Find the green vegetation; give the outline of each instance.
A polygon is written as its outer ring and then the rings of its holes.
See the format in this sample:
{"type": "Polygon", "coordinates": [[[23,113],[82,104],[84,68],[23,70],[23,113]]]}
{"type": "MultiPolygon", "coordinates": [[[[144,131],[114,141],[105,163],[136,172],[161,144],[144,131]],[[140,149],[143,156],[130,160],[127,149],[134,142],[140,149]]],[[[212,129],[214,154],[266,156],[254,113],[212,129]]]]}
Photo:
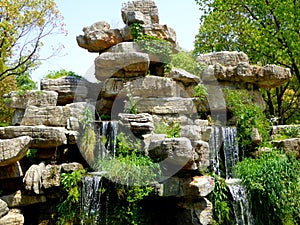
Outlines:
{"type": "Polygon", "coordinates": [[[67,71],[64,69],[57,71],[53,71],[46,75],[45,78],[52,79],[57,79],[59,78],[68,76],[77,78],[81,78],[81,76],[77,75],[72,71],[67,71]]]}
{"type": "Polygon", "coordinates": [[[147,224],[147,218],[144,214],[140,204],[142,200],[153,192],[154,188],[151,184],[155,181],[160,174],[160,169],[158,164],[153,163],[149,157],[144,155],[144,153],[141,148],[141,142],[131,139],[123,133],[120,133],[117,137],[117,157],[111,160],[108,159],[100,160],[96,165],[98,171],[108,171],[107,178],[114,183],[114,187],[116,192],[117,200],[115,201],[114,208],[109,216],[108,215],[109,224],[127,224],[138,225],[147,224]]]}
{"type": "Polygon", "coordinates": [[[0,81],[9,76],[17,76],[36,68],[40,63],[42,59],[39,54],[44,40],[49,36],[60,33],[64,33],[62,19],[62,17],[56,7],[55,1],[51,0],[47,1],[43,0],[34,0],[30,1],[24,0],[1,0],[0,7],[1,14],[0,17],[0,41],[1,45],[0,50],[0,81]]]}
{"type": "Polygon", "coordinates": [[[166,134],[167,138],[179,138],[181,133],[181,124],[178,122],[171,121],[171,122],[162,121],[154,124],[155,126],[154,132],[158,134],[166,134]]]}
{"type": "Polygon", "coordinates": [[[253,148],[252,137],[252,133],[254,128],[258,129],[258,131],[263,141],[268,141],[269,137],[269,133],[270,125],[261,107],[253,102],[253,99],[248,95],[246,90],[232,90],[226,89],[225,91],[226,97],[226,101],[227,105],[231,110],[233,114],[236,119],[236,125],[238,130],[237,135],[237,140],[240,145],[249,152],[253,148]]]}
{"type": "Polygon", "coordinates": [[[273,139],[278,140],[282,140],[292,138],[299,138],[300,136],[300,127],[298,126],[289,126],[291,127],[286,127],[281,130],[280,133],[276,134],[273,139]]]}
{"type": "Polygon", "coordinates": [[[241,179],[243,184],[246,188],[252,204],[252,212],[255,219],[255,224],[260,225],[271,225],[276,224],[280,225],[291,224],[299,224],[300,220],[299,212],[300,210],[300,163],[294,155],[281,153],[283,152],[273,150],[273,152],[263,153],[256,159],[248,158],[237,164],[234,171],[237,177],[241,179]]]}
{"type": "Polygon", "coordinates": [[[232,218],[234,217],[231,204],[231,198],[230,200],[228,196],[230,196],[229,191],[225,182],[225,179],[215,174],[213,174],[215,185],[213,192],[209,193],[208,199],[212,202],[213,206],[213,225],[232,225],[232,218]]]}
{"type": "Polygon", "coordinates": [[[83,170],[79,170],[69,173],[63,173],[61,174],[61,178],[62,194],[60,202],[57,206],[58,219],[57,224],[58,225],[75,224],[79,224],[80,220],[80,189],[81,185],[80,185],[82,177],[82,175],[86,172],[83,170]]]}
{"type": "Polygon", "coordinates": [[[198,35],[196,36],[194,53],[197,54],[219,51],[241,51],[247,54],[251,63],[259,65],[274,64],[289,68],[293,77],[292,81],[285,84],[280,87],[265,90],[265,99],[267,103],[268,114],[279,118],[278,124],[293,123],[300,120],[299,107],[300,87],[299,89],[300,73],[300,62],[299,58],[300,38],[298,30],[300,21],[299,12],[300,2],[291,0],[278,1],[270,0],[272,1],[249,0],[242,1],[236,0],[225,1],[217,0],[195,0],[203,14],[200,20],[200,26],[198,35]]]}

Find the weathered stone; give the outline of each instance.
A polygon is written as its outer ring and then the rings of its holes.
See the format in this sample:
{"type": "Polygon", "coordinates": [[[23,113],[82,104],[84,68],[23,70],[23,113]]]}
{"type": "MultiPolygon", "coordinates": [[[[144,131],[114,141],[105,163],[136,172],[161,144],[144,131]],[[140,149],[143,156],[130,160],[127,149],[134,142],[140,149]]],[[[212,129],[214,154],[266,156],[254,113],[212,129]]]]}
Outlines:
{"type": "Polygon", "coordinates": [[[0,218],[0,224],[3,225],[23,225],[24,223],[24,217],[21,211],[22,210],[16,209],[11,209],[4,217],[0,218]]]}
{"type": "Polygon", "coordinates": [[[205,63],[203,64],[210,65],[220,64],[223,66],[236,66],[238,63],[243,62],[248,62],[248,57],[245,53],[241,52],[234,51],[232,52],[227,51],[223,51],[221,52],[215,52],[201,55],[197,57],[196,61],[200,63],[205,63]]]}
{"type": "Polygon", "coordinates": [[[103,87],[101,91],[101,97],[106,98],[114,98],[124,89],[125,83],[123,79],[121,78],[109,78],[107,79],[106,79],[103,87]]]}
{"type": "Polygon", "coordinates": [[[195,176],[194,178],[193,176],[193,181],[189,183],[190,187],[196,188],[198,190],[199,196],[204,197],[206,196],[214,190],[214,181],[212,177],[208,176],[195,176]]]}
{"type": "Polygon", "coordinates": [[[295,154],[296,154],[297,157],[300,157],[300,138],[291,138],[287,139],[278,141],[272,141],[273,145],[278,148],[282,149],[286,152],[291,152],[295,154]]]}
{"type": "Polygon", "coordinates": [[[127,26],[126,24],[126,26],[120,29],[120,33],[122,38],[124,42],[121,43],[125,43],[128,42],[133,41],[134,38],[131,32],[131,30],[130,26],[127,26]]]}
{"type": "Polygon", "coordinates": [[[159,18],[158,9],[155,3],[155,1],[151,0],[146,0],[144,1],[131,1],[122,5],[121,13],[123,21],[125,24],[130,25],[136,22],[146,24],[159,23],[159,18]]]}
{"type": "Polygon", "coordinates": [[[194,159],[197,166],[197,168],[202,169],[207,169],[210,165],[210,150],[208,142],[203,141],[199,140],[193,143],[196,154],[194,159]]]}
{"type": "Polygon", "coordinates": [[[57,187],[60,186],[60,178],[61,166],[57,165],[47,165],[47,166],[43,168],[40,179],[42,185],[40,185],[46,189],[53,187],[57,187]]]}
{"type": "Polygon", "coordinates": [[[209,121],[207,120],[196,119],[194,122],[195,124],[201,127],[204,127],[209,125],[209,121]]]}
{"type": "MultiPolygon", "coordinates": [[[[147,35],[149,35],[155,37],[159,39],[165,40],[171,42],[172,44],[176,44],[177,39],[176,37],[176,33],[174,29],[169,27],[166,25],[154,24],[150,24],[152,25],[144,25],[142,28],[142,32],[147,35]]],[[[176,45],[172,47],[175,48],[176,46],[176,45]]]]}
{"type": "Polygon", "coordinates": [[[256,145],[259,145],[262,141],[261,135],[260,134],[258,130],[258,129],[253,127],[252,130],[252,138],[251,136],[252,140],[252,143],[256,145]]]}
{"type": "MultiPolygon", "coordinates": [[[[194,99],[188,98],[172,97],[174,98],[140,98],[135,100],[136,104],[137,111],[140,113],[161,114],[184,114],[191,115],[195,113],[196,109],[193,100],[194,99]]],[[[128,107],[130,106],[126,106],[124,107],[128,107]]]]}
{"type": "Polygon", "coordinates": [[[148,151],[151,158],[155,158],[168,159],[170,163],[178,165],[182,167],[182,168],[189,163],[194,161],[193,160],[194,151],[193,149],[190,140],[186,138],[167,138],[167,139],[155,141],[151,141],[149,147],[148,151]]]}
{"type": "Polygon", "coordinates": [[[187,86],[200,83],[200,77],[195,75],[191,74],[188,72],[184,70],[176,68],[172,68],[172,70],[168,73],[167,77],[171,78],[176,81],[182,82],[185,86],[187,86]]]}
{"type": "Polygon", "coordinates": [[[13,114],[12,123],[13,126],[17,126],[20,125],[24,115],[25,111],[25,109],[15,109],[13,114]]]}
{"type": "Polygon", "coordinates": [[[49,79],[45,78],[41,80],[40,84],[41,90],[48,91],[54,91],[58,93],[57,105],[65,105],[71,103],[75,101],[80,101],[86,98],[88,94],[88,90],[87,87],[89,84],[88,82],[79,78],[71,76],[66,76],[61,78],[53,79],[49,79]]]}
{"type": "Polygon", "coordinates": [[[23,176],[23,171],[19,162],[18,162],[11,164],[7,166],[0,167],[0,180],[15,178],[19,178],[23,176]]]}
{"type": "Polygon", "coordinates": [[[122,125],[130,129],[133,133],[134,134],[139,136],[151,133],[154,129],[153,119],[151,115],[146,113],[138,114],[127,114],[121,113],[117,116],[119,116],[121,124],[122,125]]]}
{"type": "Polygon", "coordinates": [[[80,35],[76,37],[77,43],[82,48],[86,49],[90,52],[100,52],[111,47],[112,46],[117,44],[123,41],[123,39],[120,33],[120,30],[116,29],[110,29],[110,24],[104,21],[100,21],[95,23],[90,26],[86,27],[83,28],[84,35],[80,35]]]}
{"type": "Polygon", "coordinates": [[[46,168],[44,163],[43,162],[38,165],[31,165],[31,167],[27,170],[23,179],[23,182],[25,186],[25,189],[28,190],[32,191],[36,194],[40,194],[40,190],[42,186],[42,174],[43,172],[46,168]]]}
{"type": "Polygon", "coordinates": [[[138,52],[118,53],[106,52],[103,53],[95,59],[95,74],[97,79],[101,81],[105,80],[112,77],[126,78],[142,76],[146,75],[149,67],[150,60],[148,54],[138,52]]]}
{"type": "Polygon", "coordinates": [[[83,165],[79,163],[75,162],[71,162],[73,163],[63,163],[59,166],[61,166],[61,170],[64,172],[70,172],[74,171],[81,170],[83,169],[83,165]]]}
{"type": "Polygon", "coordinates": [[[200,140],[201,140],[201,127],[200,127],[196,125],[184,125],[186,126],[181,126],[180,135],[181,137],[185,137],[191,140],[191,141],[200,140]]]}
{"type": "Polygon", "coordinates": [[[29,148],[53,148],[67,144],[66,131],[64,128],[58,127],[33,126],[32,126],[11,126],[7,127],[0,127],[0,139],[9,139],[24,136],[28,136],[32,138],[29,148]]]}
{"type": "Polygon", "coordinates": [[[10,93],[3,96],[4,98],[8,99],[10,99],[5,101],[8,107],[18,109],[25,109],[29,106],[39,106],[37,107],[46,106],[55,106],[57,103],[58,94],[56,92],[52,91],[45,91],[33,90],[31,91],[27,91],[24,93],[20,93],[16,91],[10,92],[10,93]]]}
{"type": "Polygon", "coordinates": [[[7,214],[9,211],[9,210],[8,206],[6,202],[0,199],[0,218],[7,214]]]}
{"type": "Polygon", "coordinates": [[[263,67],[263,77],[258,77],[260,78],[258,83],[261,88],[268,88],[277,87],[289,81],[292,77],[291,73],[289,69],[274,65],[267,65],[263,67]]]}
{"type": "Polygon", "coordinates": [[[36,126],[41,125],[57,127],[67,127],[68,120],[72,117],[72,118],[76,118],[78,120],[82,119],[82,115],[84,110],[88,105],[88,104],[84,102],[79,102],[81,103],[76,103],[68,104],[65,106],[55,106],[41,107],[29,106],[25,111],[25,113],[21,123],[22,126],[36,126]]]}
{"type": "Polygon", "coordinates": [[[46,201],[46,197],[43,195],[30,195],[24,192],[25,191],[18,191],[9,195],[2,196],[1,199],[6,202],[9,208],[23,207],[39,203],[45,203],[46,201]]]}
{"type": "Polygon", "coordinates": [[[212,212],[213,206],[211,202],[205,198],[201,198],[200,200],[196,201],[188,201],[182,202],[177,204],[177,207],[181,208],[184,210],[178,212],[176,217],[177,219],[177,225],[184,225],[188,224],[195,225],[209,225],[213,223],[212,217],[213,213],[212,212]]]}
{"type": "Polygon", "coordinates": [[[276,135],[278,135],[282,134],[282,132],[290,130],[296,130],[294,131],[299,130],[300,132],[300,124],[298,125],[282,125],[272,126],[271,134],[273,139],[276,135]]]}
{"type": "Polygon", "coordinates": [[[31,139],[29,136],[22,136],[24,137],[20,137],[11,139],[6,139],[0,140],[0,167],[9,165],[15,163],[20,160],[26,155],[31,139]]]}

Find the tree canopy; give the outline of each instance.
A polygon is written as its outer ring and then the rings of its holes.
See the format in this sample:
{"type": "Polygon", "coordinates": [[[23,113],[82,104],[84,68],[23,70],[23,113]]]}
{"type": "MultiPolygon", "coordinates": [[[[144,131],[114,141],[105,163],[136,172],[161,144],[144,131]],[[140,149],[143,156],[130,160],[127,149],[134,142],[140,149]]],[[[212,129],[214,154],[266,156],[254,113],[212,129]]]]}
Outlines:
{"type": "Polygon", "coordinates": [[[292,117],[295,113],[295,104],[299,103],[300,60],[300,0],[284,0],[280,1],[274,0],[225,0],[195,0],[203,14],[200,19],[200,26],[198,35],[196,36],[194,53],[198,54],[216,51],[242,51],[246,53],[253,64],[276,64],[290,69],[294,78],[292,82],[274,90],[267,90],[266,97],[269,109],[271,115],[281,117],[281,123],[292,117]],[[284,107],[284,102],[287,98],[290,102],[284,107]]]}
{"type": "Polygon", "coordinates": [[[40,63],[41,59],[39,53],[40,50],[43,45],[43,40],[48,36],[57,33],[64,33],[64,25],[62,22],[62,17],[56,7],[54,0],[1,0],[0,5],[0,80],[12,75],[19,75],[36,67],[40,63]]]}

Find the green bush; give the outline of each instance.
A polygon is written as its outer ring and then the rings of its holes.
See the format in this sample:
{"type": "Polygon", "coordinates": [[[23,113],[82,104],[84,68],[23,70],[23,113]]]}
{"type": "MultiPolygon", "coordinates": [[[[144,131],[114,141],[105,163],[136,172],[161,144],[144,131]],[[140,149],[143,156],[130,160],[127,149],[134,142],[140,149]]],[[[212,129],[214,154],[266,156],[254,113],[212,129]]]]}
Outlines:
{"type": "Polygon", "coordinates": [[[57,79],[63,77],[69,76],[77,78],[81,78],[81,76],[77,75],[72,71],[68,71],[64,69],[57,71],[52,71],[44,77],[50,79],[57,79]]]}
{"type": "Polygon", "coordinates": [[[256,159],[248,158],[238,163],[234,169],[234,174],[241,179],[243,184],[246,188],[252,204],[252,213],[254,217],[256,225],[270,225],[276,224],[280,225],[291,224],[299,224],[300,220],[300,163],[293,154],[285,154],[279,151],[272,150],[274,151],[263,153],[256,159]]]}

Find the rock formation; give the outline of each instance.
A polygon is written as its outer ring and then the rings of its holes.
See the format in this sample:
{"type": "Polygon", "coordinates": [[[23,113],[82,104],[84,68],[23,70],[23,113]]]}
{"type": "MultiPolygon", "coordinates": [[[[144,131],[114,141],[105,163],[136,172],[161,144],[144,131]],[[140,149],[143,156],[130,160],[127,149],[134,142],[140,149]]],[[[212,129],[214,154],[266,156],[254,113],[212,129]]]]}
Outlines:
{"type": "MultiPolygon", "coordinates": [[[[30,91],[23,94],[12,92],[4,96],[9,107],[16,109],[12,127],[0,127],[0,189],[4,189],[4,195],[0,197],[0,224],[9,224],[13,217],[17,224],[23,224],[28,215],[23,215],[19,208],[33,207],[33,204],[46,205],[60,197],[49,193],[60,185],[60,175],[62,171],[68,172],[81,169],[85,167],[90,168],[77,146],[80,134],[80,123],[84,109],[90,106],[95,113],[96,120],[106,117],[118,121],[121,130],[142,140],[146,153],[154,159],[161,159],[162,170],[164,179],[157,183],[158,194],[155,199],[163,199],[171,204],[175,211],[162,215],[173,219],[173,224],[184,225],[188,224],[201,225],[212,224],[212,205],[206,197],[214,190],[214,179],[200,173],[211,168],[211,145],[212,127],[206,118],[202,118],[197,115],[212,111],[217,114],[221,112],[226,114],[228,109],[225,103],[223,88],[236,88],[245,89],[263,106],[263,101],[258,88],[272,88],[289,80],[291,75],[289,70],[273,65],[261,67],[249,64],[247,55],[241,52],[223,52],[200,55],[197,62],[206,64],[206,68],[200,76],[191,74],[181,69],[173,68],[167,73],[162,72],[165,62],[160,62],[157,56],[143,51],[133,40],[130,29],[136,21],[142,25],[141,32],[167,41],[176,48],[176,32],[167,26],[159,24],[158,10],[153,0],[138,0],[125,3],[120,11],[125,25],[124,29],[111,29],[109,24],[103,20],[83,29],[84,35],[77,36],[77,42],[80,47],[100,54],[95,59],[95,77],[100,81],[95,85],[83,79],[71,77],[65,77],[57,79],[42,79],[40,91],[30,91]],[[176,137],[167,137],[166,133],[161,133],[155,128],[159,125],[168,127],[179,124],[176,137]],[[206,86],[208,94],[202,101],[193,96],[194,87],[201,83],[206,86]],[[28,149],[35,152],[35,163],[31,163],[26,154],[28,149]],[[132,110],[137,114],[131,114],[132,110]]],[[[50,213],[37,208],[37,214],[41,214],[49,221],[50,213]]],[[[36,217],[33,224],[43,224],[36,217]]]]}

